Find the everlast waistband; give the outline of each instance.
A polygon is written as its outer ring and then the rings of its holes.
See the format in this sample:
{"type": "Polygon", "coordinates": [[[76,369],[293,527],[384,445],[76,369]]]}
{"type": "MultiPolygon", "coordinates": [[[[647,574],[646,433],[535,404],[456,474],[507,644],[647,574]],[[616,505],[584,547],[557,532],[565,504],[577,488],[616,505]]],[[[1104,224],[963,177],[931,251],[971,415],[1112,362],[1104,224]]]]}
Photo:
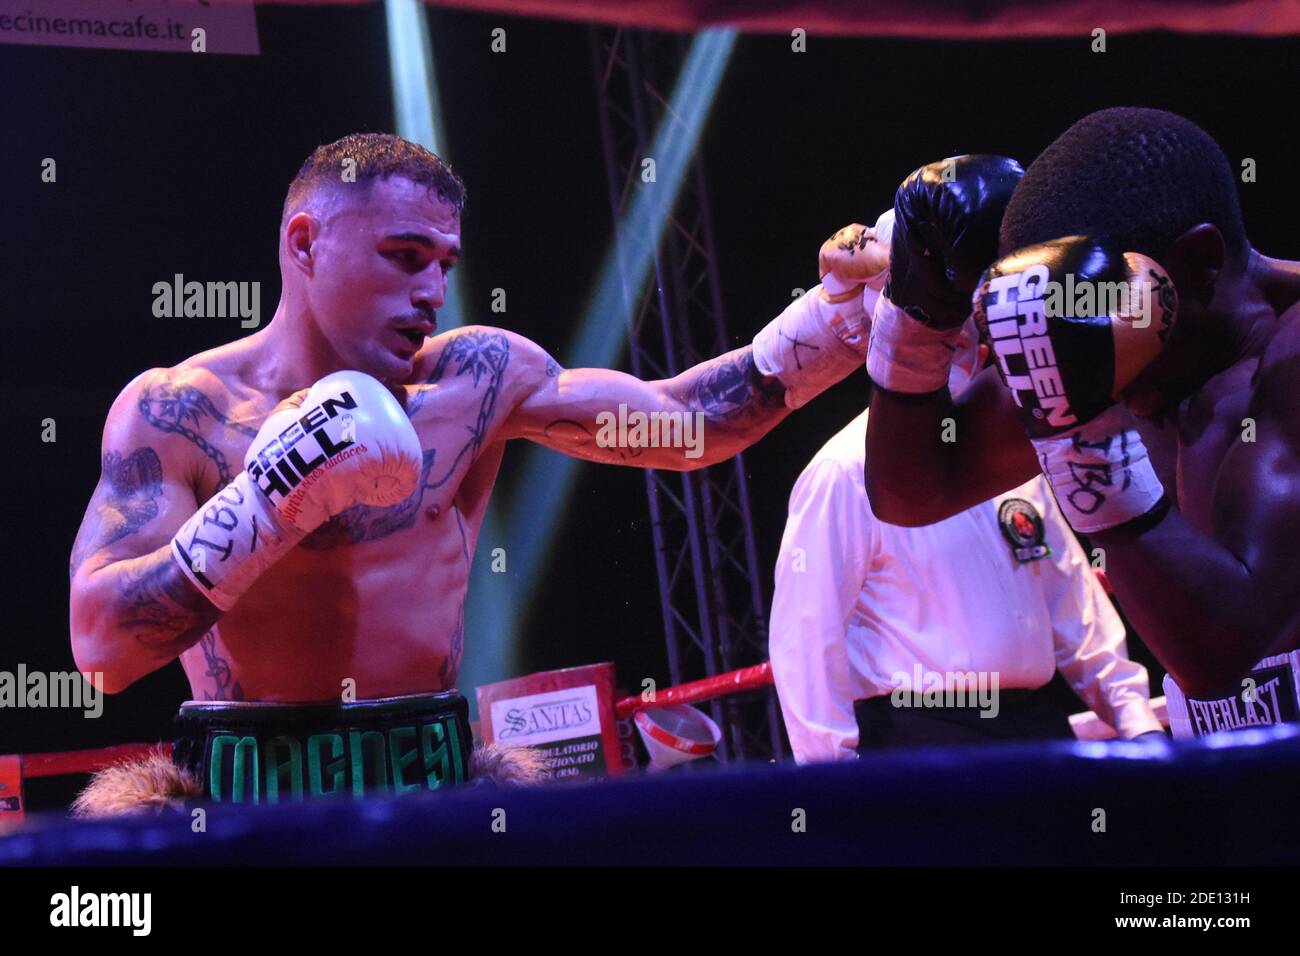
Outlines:
{"type": "Polygon", "coordinates": [[[1219,731],[1246,729],[1300,721],[1300,696],[1297,692],[1300,673],[1300,650],[1264,658],[1243,678],[1240,691],[1228,696],[1213,698],[1186,697],[1172,678],[1166,675],[1164,683],[1171,729],[1175,738],[1193,738],[1219,731]]]}
{"type": "Polygon", "coordinates": [[[370,795],[434,790],[466,781],[472,743],[466,699],[458,693],[448,692],[345,703],[299,704],[252,702],[185,702],[176,717],[173,762],[195,774],[203,783],[205,795],[218,802],[267,804],[320,797],[370,795]]]}

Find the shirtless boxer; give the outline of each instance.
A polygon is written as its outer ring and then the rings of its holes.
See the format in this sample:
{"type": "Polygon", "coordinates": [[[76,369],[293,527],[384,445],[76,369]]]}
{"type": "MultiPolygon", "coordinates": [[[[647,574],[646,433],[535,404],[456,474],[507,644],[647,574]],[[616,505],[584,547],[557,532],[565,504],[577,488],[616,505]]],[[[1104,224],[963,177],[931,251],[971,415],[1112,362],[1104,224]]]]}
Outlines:
{"type": "MultiPolygon", "coordinates": [[[[909,526],[933,523],[1045,471],[1072,524],[1104,552],[1108,574],[1134,627],[1168,670],[1174,733],[1193,734],[1297,719],[1296,674],[1300,664],[1300,564],[1295,559],[1300,503],[1300,265],[1262,256],[1246,239],[1232,166],[1208,134],[1183,117],[1150,109],[1111,109],[1092,114],[1072,126],[1032,164],[1007,204],[1001,221],[999,259],[974,297],[989,329],[1006,316],[1007,286],[1036,269],[1042,277],[1125,278],[1140,252],[1165,268],[1177,293],[1176,316],[1158,354],[1113,403],[1112,375],[1128,360],[1118,323],[1049,318],[1030,360],[1029,318],[1002,327],[1019,340],[1003,343],[1000,369],[990,369],[955,403],[946,389],[947,344],[967,312],[971,289],[951,280],[988,266],[993,249],[952,249],[970,207],[935,197],[968,195],[975,170],[959,167],[955,183],[916,174],[899,188],[892,256],[923,264],[874,317],[868,372],[877,384],[867,436],[866,481],[873,509],[884,521],[909,526]],[[1129,412],[1173,424],[1177,432],[1177,487],[1164,494],[1129,412]],[[941,422],[954,419],[957,441],[941,442],[941,422]]],[[[1145,271],[1153,288],[1165,281],[1155,266],[1145,271]]],[[[1157,327],[1161,305],[1174,306],[1168,294],[1154,298],[1157,327]]]]}
{"type": "Polygon", "coordinates": [[[132,380],[113,405],[103,433],[102,473],[73,549],[70,617],[73,652],[80,670],[103,673],[105,691],[114,693],[180,656],[195,701],[337,702],[350,679],[357,701],[446,692],[455,685],[463,654],[464,600],[476,543],[507,439],[526,438],[576,457],[614,464],[682,470],[712,465],[749,446],[799,406],[861,365],[867,344],[860,263],[874,275],[887,261],[866,229],[843,230],[822,248],[825,283],[794,302],[748,346],[693,367],[670,380],[647,382],[606,369],[563,370],[538,344],[507,330],[473,325],[433,337],[449,271],[459,258],[463,184],[436,156],[393,135],[357,134],[316,150],[290,185],[278,237],[282,295],[273,320],[257,333],[132,380]],[[703,455],[688,458],[683,448],[618,448],[597,444],[597,416],[624,404],[632,411],[703,413],[703,455]],[[340,181],[353,163],[356,182],[340,181]]]}

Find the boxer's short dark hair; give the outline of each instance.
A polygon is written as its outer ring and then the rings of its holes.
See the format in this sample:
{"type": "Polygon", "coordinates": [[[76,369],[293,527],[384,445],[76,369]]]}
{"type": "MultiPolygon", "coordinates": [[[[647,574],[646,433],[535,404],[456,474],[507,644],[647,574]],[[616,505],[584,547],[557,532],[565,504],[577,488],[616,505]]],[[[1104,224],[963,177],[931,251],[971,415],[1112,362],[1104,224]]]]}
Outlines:
{"type": "Polygon", "coordinates": [[[1002,253],[1068,235],[1081,234],[1116,242],[1124,249],[1160,258],[1189,227],[1211,222],[1222,233],[1230,256],[1236,258],[1245,252],[1246,238],[1234,172],[1222,150],[1210,135],[1188,119],[1166,111],[1144,108],[1111,108],[1092,113],[1075,123],[1030,164],[1010,201],[1000,227],[1002,253]]]}
{"type": "Polygon", "coordinates": [[[379,133],[354,133],[328,144],[318,146],[303,164],[289,187],[282,211],[282,221],[298,208],[313,190],[325,183],[351,185],[342,178],[346,167],[354,170],[356,184],[366,184],[393,176],[399,176],[425,186],[458,211],[463,210],[466,193],[464,184],[445,161],[425,148],[395,135],[379,133]],[[344,165],[350,159],[356,167],[344,165]]]}

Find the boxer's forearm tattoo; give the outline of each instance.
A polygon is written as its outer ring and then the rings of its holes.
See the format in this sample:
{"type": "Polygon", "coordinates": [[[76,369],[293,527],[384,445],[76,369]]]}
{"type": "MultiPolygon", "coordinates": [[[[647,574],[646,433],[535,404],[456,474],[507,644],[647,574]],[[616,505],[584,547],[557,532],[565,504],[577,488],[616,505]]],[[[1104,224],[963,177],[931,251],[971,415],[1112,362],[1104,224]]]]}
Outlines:
{"type": "Polygon", "coordinates": [[[192,386],[175,386],[163,379],[149,386],[138,402],[139,412],[151,425],[163,431],[181,435],[194,444],[212,461],[217,468],[219,487],[223,488],[233,480],[236,473],[222,451],[206,439],[200,432],[204,416],[241,435],[254,438],[257,430],[238,422],[230,420],[204,392],[192,386]]]}
{"type": "Polygon", "coordinates": [[[134,533],[158,515],[160,509],[158,500],[162,494],[162,465],[158,455],[151,447],[144,446],[124,457],[113,450],[103,455],[100,481],[74,544],[70,562],[70,579],[90,554],[134,533]]]}
{"type": "Polygon", "coordinates": [[[769,419],[773,412],[784,409],[784,387],[779,381],[763,376],[755,366],[750,347],[702,363],[696,367],[686,400],[689,409],[703,412],[707,423],[731,429],[740,428],[769,419]]]}
{"type": "Polygon", "coordinates": [[[204,691],[204,700],[245,700],[240,681],[232,681],[232,674],[230,664],[218,651],[215,630],[208,630],[200,640],[199,644],[205,659],[206,669],[203,676],[212,678],[214,682],[213,692],[204,691]]]}
{"type": "MultiPolygon", "coordinates": [[[[748,444],[785,414],[784,387],[777,381],[763,376],[754,365],[751,348],[746,347],[696,365],[671,382],[672,395],[687,414],[700,416],[707,435],[715,439],[728,438],[729,442],[717,441],[709,458],[699,463],[705,465],[736,453],[738,440],[748,444]]],[[[662,453],[648,464],[636,460],[646,454],[647,444],[639,442],[600,443],[588,424],[570,417],[546,422],[539,439],[549,447],[560,449],[571,456],[599,462],[657,467],[657,462],[669,457],[662,453]]]]}
{"type": "Polygon", "coordinates": [[[193,645],[216,620],[220,611],[198,592],[172,557],[170,547],[164,547],[146,556],[122,563],[117,580],[118,591],[124,602],[118,624],[140,643],[152,649],[175,655],[193,645]]]}

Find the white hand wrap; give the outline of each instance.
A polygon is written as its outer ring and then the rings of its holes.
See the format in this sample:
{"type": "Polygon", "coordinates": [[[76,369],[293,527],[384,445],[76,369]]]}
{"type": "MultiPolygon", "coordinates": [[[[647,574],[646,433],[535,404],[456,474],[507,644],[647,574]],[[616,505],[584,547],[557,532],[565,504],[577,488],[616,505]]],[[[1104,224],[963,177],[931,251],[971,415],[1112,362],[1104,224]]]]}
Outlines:
{"type": "MultiPolygon", "coordinates": [[[[887,249],[891,246],[895,217],[894,210],[892,206],[880,214],[872,229],[877,241],[887,249]]],[[[887,268],[885,271],[867,281],[868,287],[878,293],[882,292],[889,277],[889,272],[887,268]]],[[[869,317],[872,312],[868,311],[869,317]]]]}
{"type": "Polygon", "coordinates": [[[786,388],[785,403],[790,409],[797,409],[853,372],[861,363],[866,352],[869,324],[864,297],[858,296],[836,304],[827,301],[819,284],[790,304],[780,315],[761,330],[753,341],[753,356],[756,368],[763,374],[779,379],[786,388]]]}
{"type": "Polygon", "coordinates": [[[949,380],[949,372],[961,332],[961,327],[945,330],[931,328],[911,317],[881,294],[876,304],[871,320],[870,346],[865,366],[874,384],[891,391],[914,394],[924,394],[945,388],[949,380]]]}
{"type": "Polygon", "coordinates": [[[1159,502],[1164,493],[1141,438],[1129,419],[1129,412],[1121,405],[1115,405],[1096,418],[1067,434],[1033,441],[1043,470],[1068,521],[1077,532],[1088,533],[1113,527],[1145,514],[1159,502]]]}

